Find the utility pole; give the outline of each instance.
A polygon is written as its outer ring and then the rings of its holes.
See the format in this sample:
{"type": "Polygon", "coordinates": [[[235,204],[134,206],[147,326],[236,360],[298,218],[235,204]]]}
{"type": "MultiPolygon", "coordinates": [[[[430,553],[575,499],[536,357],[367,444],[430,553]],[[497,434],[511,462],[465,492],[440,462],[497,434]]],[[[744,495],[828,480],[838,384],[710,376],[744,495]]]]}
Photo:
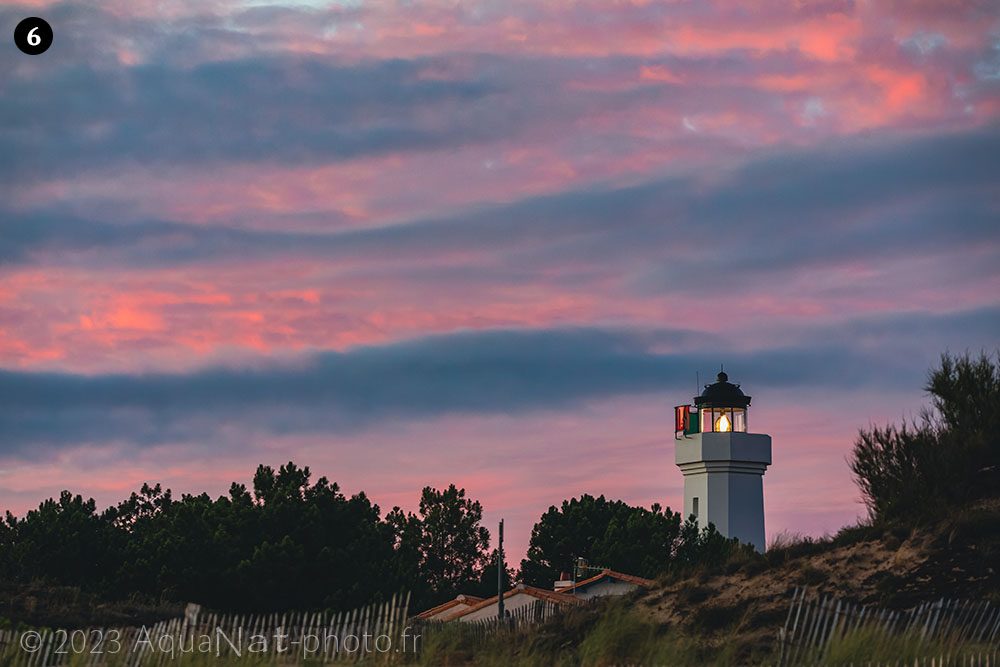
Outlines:
{"type": "Polygon", "coordinates": [[[499,536],[497,554],[498,576],[497,580],[498,584],[498,622],[502,622],[504,615],[504,574],[503,537],[503,518],[499,523],[499,536]]]}

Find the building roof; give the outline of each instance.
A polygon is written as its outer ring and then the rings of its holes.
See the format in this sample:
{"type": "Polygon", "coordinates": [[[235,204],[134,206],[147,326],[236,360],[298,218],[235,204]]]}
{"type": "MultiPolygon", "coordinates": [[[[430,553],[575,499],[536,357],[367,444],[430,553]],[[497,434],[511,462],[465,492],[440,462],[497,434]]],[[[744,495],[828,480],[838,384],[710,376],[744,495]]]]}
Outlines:
{"type": "MultiPolygon", "coordinates": [[[[584,602],[574,596],[522,584],[518,584],[515,588],[505,592],[503,596],[505,600],[519,594],[526,594],[541,600],[558,604],[578,604],[584,602]]],[[[467,609],[458,611],[442,620],[449,621],[498,603],[498,596],[494,596],[478,603],[467,609]]]]}
{"type": "Polygon", "coordinates": [[[482,602],[484,598],[463,594],[459,594],[455,599],[451,600],[420,613],[415,616],[415,618],[427,619],[438,615],[461,604],[465,604],[471,606],[482,602]]]}
{"type": "Polygon", "coordinates": [[[627,574],[617,572],[606,569],[599,574],[584,580],[578,582],[574,585],[561,589],[559,594],[571,595],[573,591],[599,582],[605,579],[614,579],[625,582],[648,588],[652,586],[654,582],[651,580],[627,574]]]}

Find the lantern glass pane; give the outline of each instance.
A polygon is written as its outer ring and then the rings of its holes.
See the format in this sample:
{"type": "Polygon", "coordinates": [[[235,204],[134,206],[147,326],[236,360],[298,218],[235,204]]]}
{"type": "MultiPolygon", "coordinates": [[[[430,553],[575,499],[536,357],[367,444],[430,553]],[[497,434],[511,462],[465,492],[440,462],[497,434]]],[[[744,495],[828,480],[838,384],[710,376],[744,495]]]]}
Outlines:
{"type": "Polygon", "coordinates": [[[690,408],[687,422],[687,426],[684,432],[686,434],[693,434],[701,432],[700,414],[697,408],[690,408]]]}
{"type": "Polygon", "coordinates": [[[734,409],[733,422],[733,430],[740,432],[747,432],[746,417],[746,409],[736,408],[738,409],[734,409]]]}
{"type": "Polygon", "coordinates": [[[721,412],[719,420],[720,420],[719,429],[721,431],[731,432],[733,429],[733,418],[732,416],[733,412],[731,408],[725,408],[720,411],[721,412]]]}

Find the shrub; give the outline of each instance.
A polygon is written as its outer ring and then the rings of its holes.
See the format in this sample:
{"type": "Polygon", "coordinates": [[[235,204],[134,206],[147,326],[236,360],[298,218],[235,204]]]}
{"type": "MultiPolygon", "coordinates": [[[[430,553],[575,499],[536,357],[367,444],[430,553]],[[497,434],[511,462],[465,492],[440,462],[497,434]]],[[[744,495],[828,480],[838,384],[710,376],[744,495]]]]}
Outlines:
{"type": "Polygon", "coordinates": [[[707,600],[712,590],[706,587],[700,586],[690,582],[688,582],[679,589],[677,596],[677,601],[682,604],[698,604],[707,600]]]}
{"type": "Polygon", "coordinates": [[[800,571],[798,575],[799,583],[809,586],[816,586],[828,580],[828,573],[818,568],[807,564],[800,571]]]}
{"type": "Polygon", "coordinates": [[[977,499],[994,495],[1000,487],[1000,355],[998,351],[996,363],[984,353],[974,359],[967,353],[959,357],[943,354],[939,368],[931,371],[925,389],[931,394],[931,409],[922,410],[919,421],[899,426],[890,425],[861,431],[848,461],[871,516],[883,520],[907,521],[941,515],[956,507],[964,506],[977,499]]]}
{"type": "Polygon", "coordinates": [[[883,535],[883,529],[874,525],[870,520],[863,520],[853,525],[849,526],[845,526],[838,531],[832,540],[833,546],[838,547],[847,546],[876,539],[883,535]]]}
{"type": "Polygon", "coordinates": [[[815,539],[809,536],[803,536],[799,534],[783,533],[776,535],[764,556],[768,565],[780,565],[794,559],[818,553],[824,550],[829,544],[830,540],[826,538],[822,539],[815,539]]]}
{"type": "Polygon", "coordinates": [[[746,608],[746,603],[742,602],[731,605],[703,605],[695,612],[693,620],[693,626],[703,632],[714,633],[731,626],[741,618],[746,608]]]}

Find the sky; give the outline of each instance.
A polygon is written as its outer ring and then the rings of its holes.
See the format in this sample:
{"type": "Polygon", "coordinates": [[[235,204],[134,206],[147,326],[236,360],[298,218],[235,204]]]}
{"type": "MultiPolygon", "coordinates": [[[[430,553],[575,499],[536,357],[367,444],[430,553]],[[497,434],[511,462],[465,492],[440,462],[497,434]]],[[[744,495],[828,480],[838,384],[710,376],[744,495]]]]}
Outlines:
{"type": "Polygon", "coordinates": [[[257,465],[296,462],[356,493],[363,490],[383,509],[416,509],[422,487],[456,484],[483,504],[490,529],[503,516],[508,554],[520,560],[534,523],[549,506],[586,492],[641,505],[683,506],[683,478],[673,463],[673,406],[687,402],[721,367],[750,395],[749,430],[773,436],[773,464],[764,478],[767,533],[829,534],[865,514],[846,461],[859,429],[914,418],[929,401],[923,386],[942,353],[1000,349],[1000,10],[989,0],[676,0],[472,0],[293,2],[214,0],[63,2],[0,2],[0,23],[9,34],[24,16],[43,16],[54,29],[54,45],[42,56],[23,55],[9,38],[0,53],[0,508],[21,515],[64,488],[112,505],[150,481],[183,493],[224,494],[232,481],[249,483],[257,465]]]}

